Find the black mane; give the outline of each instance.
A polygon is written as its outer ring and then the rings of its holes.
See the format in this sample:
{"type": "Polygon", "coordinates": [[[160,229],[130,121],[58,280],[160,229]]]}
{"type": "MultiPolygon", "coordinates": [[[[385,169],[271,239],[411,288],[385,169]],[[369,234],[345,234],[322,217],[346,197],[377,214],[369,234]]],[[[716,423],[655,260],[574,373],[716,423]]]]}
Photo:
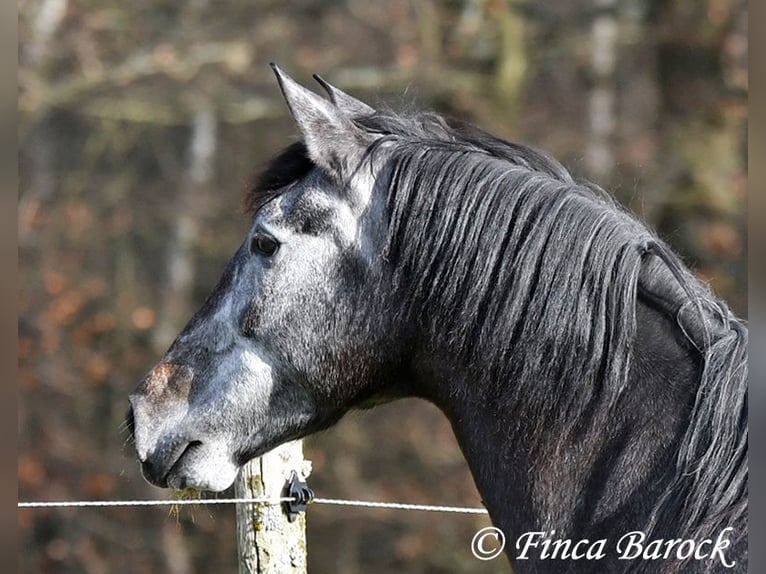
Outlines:
{"type": "Polygon", "coordinates": [[[280,152],[269,164],[266,169],[257,175],[247,189],[244,200],[245,211],[252,216],[266,203],[281,193],[292,183],[302,178],[310,172],[315,166],[309,157],[304,143],[299,141],[293,143],[280,152]]]}

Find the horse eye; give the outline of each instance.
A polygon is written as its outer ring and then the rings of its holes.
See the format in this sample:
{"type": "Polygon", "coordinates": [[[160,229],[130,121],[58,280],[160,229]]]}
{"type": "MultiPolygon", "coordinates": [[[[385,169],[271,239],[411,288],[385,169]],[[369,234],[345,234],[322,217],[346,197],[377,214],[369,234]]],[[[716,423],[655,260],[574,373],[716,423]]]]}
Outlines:
{"type": "Polygon", "coordinates": [[[273,238],[264,234],[257,234],[252,239],[250,247],[252,253],[268,257],[273,256],[279,248],[279,243],[273,238]]]}

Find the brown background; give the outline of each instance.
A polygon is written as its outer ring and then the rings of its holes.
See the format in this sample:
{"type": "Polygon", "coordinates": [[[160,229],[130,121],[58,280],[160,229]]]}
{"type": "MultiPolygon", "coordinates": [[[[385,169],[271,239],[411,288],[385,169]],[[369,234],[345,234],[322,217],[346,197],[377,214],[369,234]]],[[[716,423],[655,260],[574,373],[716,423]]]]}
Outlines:
{"type": "MultiPolygon", "coordinates": [[[[747,18],[744,1],[724,0],[502,2],[498,1],[244,1],[219,2],[31,0],[21,4],[19,20],[19,201],[18,205],[19,407],[19,500],[127,499],[168,496],[144,483],[120,425],[129,391],[212,287],[225,262],[241,240],[249,221],[240,211],[242,187],[255,170],[295,136],[267,63],[275,60],[306,84],[314,71],[375,105],[430,107],[472,121],[501,136],[529,143],[552,153],[579,176],[596,181],[649,221],[741,315],[747,315],[745,231],[747,76],[747,18]],[[170,274],[171,259],[182,272],[170,274]]],[[[203,507],[168,517],[167,508],[19,511],[20,572],[231,572],[236,566],[233,508],[203,507]]],[[[311,484],[320,496],[448,504],[478,505],[478,496],[446,422],[435,409],[413,400],[350,416],[333,429],[308,441],[307,454],[315,463],[311,484]]],[[[470,555],[469,540],[486,518],[315,506],[309,513],[309,564],[313,572],[508,572],[501,560],[481,564],[470,555]]]]}

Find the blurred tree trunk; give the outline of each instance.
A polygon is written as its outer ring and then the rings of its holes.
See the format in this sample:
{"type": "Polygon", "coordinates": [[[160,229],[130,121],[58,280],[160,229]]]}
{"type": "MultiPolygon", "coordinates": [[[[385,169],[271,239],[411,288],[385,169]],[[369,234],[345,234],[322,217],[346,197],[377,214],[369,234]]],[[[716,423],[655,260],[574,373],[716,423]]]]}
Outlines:
{"type": "Polygon", "coordinates": [[[498,4],[498,22],[499,40],[497,59],[494,74],[494,84],[497,110],[510,125],[517,125],[523,90],[530,60],[527,53],[525,43],[525,31],[527,24],[520,12],[513,7],[511,0],[504,0],[498,4]]]}
{"type": "Polygon", "coordinates": [[[439,8],[434,0],[416,0],[413,5],[416,14],[418,31],[420,42],[420,54],[419,63],[421,67],[421,72],[429,76],[438,75],[441,66],[443,37],[441,27],[442,20],[439,16],[439,8]]]}
{"type": "Polygon", "coordinates": [[[746,297],[737,298],[737,283],[744,284],[746,269],[741,263],[745,251],[746,157],[747,81],[746,67],[747,55],[747,21],[742,0],[693,3],[676,0],[667,4],[654,16],[659,32],[660,83],[662,98],[660,124],[662,147],[659,159],[664,197],[658,223],[661,232],[673,236],[674,245],[693,263],[697,274],[710,283],[714,290],[728,300],[736,312],[745,314],[746,297]]]}
{"type": "Polygon", "coordinates": [[[49,113],[45,115],[39,122],[30,135],[31,142],[24,148],[27,153],[31,166],[29,184],[19,199],[18,212],[18,238],[20,246],[25,246],[33,239],[31,235],[33,228],[35,216],[42,205],[53,196],[55,184],[53,171],[54,159],[54,137],[49,127],[50,121],[49,113]]]}
{"type": "Polygon", "coordinates": [[[166,255],[167,280],[163,289],[158,322],[153,335],[153,343],[157,352],[164,352],[187,319],[190,311],[195,266],[194,261],[194,250],[198,234],[198,222],[204,200],[204,191],[211,181],[213,173],[213,163],[217,146],[217,119],[211,107],[203,107],[195,114],[189,147],[189,156],[187,172],[183,183],[177,191],[174,201],[173,228],[166,255]]]}
{"type": "Polygon", "coordinates": [[[167,574],[189,574],[193,571],[191,565],[191,561],[182,530],[174,521],[166,521],[162,526],[162,545],[164,553],[166,570],[167,574]]]}
{"type": "MultiPolygon", "coordinates": [[[[30,157],[32,165],[30,184],[25,194],[20,198],[18,212],[18,225],[19,241],[23,244],[28,240],[33,218],[41,203],[52,196],[54,189],[53,166],[53,135],[50,129],[51,114],[47,113],[41,117],[32,135],[31,144],[25,147],[31,151],[30,157]]],[[[28,44],[23,45],[19,55],[22,60],[27,60],[28,66],[41,76],[46,77],[50,75],[46,65],[51,49],[51,43],[65,16],[68,4],[68,0],[44,0],[41,5],[32,22],[31,33],[28,44]]]]}
{"type": "Polygon", "coordinates": [[[589,130],[585,153],[586,165],[590,175],[598,182],[606,183],[610,178],[615,165],[614,148],[614,137],[617,121],[615,110],[615,72],[618,48],[619,24],[617,16],[617,0],[595,0],[595,7],[599,11],[593,21],[591,28],[591,71],[593,85],[589,95],[588,112],[589,130]]]}
{"type": "Polygon", "coordinates": [[[27,55],[34,66],[44,61],[50,50],[51,41],[66,15],[68,4],[68,0],[44,0],[41,5],[34,19],[32,29],[32,34],[28,46],[27,55]]]}

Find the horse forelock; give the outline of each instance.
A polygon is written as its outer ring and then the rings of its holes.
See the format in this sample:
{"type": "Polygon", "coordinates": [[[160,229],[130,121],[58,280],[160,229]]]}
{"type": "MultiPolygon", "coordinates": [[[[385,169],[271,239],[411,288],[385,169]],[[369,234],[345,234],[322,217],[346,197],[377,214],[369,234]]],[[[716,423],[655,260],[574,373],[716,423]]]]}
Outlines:
{"type": "Polygon", "coordinates": [[[308,156],[307,148],[303,142],[299,141],[293,143],[284,149],[272,159],[265,169],[252,177],[245,191],[244,206],[246,213],[252,216],[264,205],[282,193],[293,183],[308,174],[315,166],[308,156]]]}

